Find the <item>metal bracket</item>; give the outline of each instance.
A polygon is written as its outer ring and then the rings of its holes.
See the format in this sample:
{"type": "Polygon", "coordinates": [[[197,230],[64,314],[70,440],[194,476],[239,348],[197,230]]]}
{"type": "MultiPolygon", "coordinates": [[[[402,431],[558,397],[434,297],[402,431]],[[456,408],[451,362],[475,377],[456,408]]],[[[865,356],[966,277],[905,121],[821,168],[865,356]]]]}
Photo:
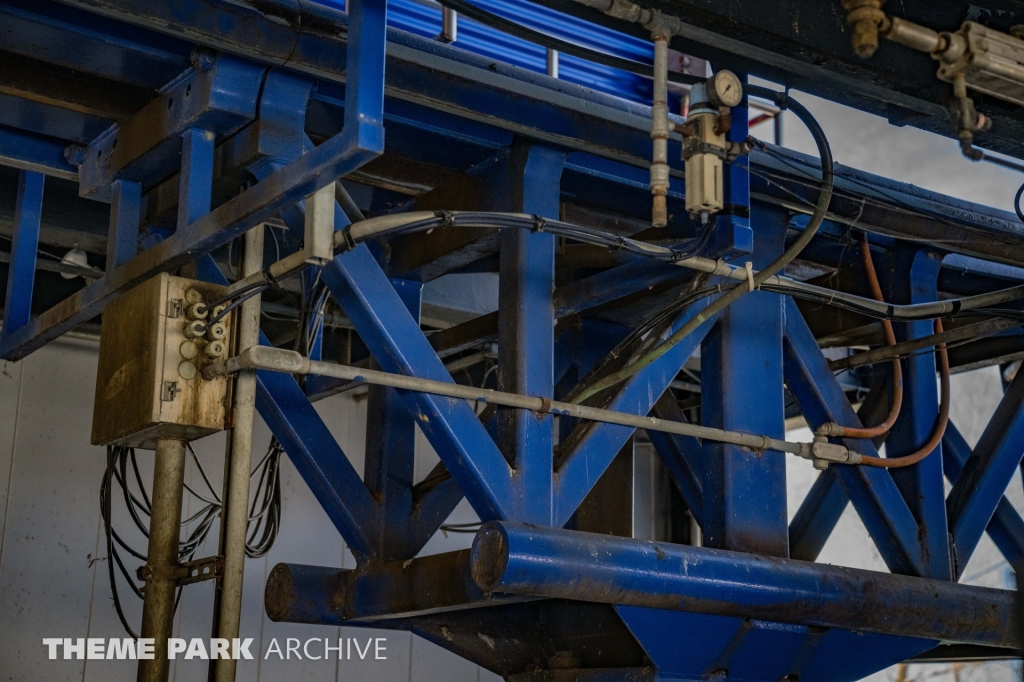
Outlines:
{"type": "Polygon", "coordinates": [[[182,312],[182,299],[173,299],[168,301],[167,308],[167,317],[170,319],[174,319],[179,318],[182,312]]]}
{"type": "Polygon", "coordinates": [[[170,566],[154,566],[147,564],[139,567],[136,572],[137,578],[144,582],[150,582],[154,580],[174,580],[178,586],[182,586],[221,577],[223,573],[223,557],[218,555],[170,566]]]}
{"type": "Polygon", "coordinates": [[[165,402],[170,402],[174,401],[178,394],[182,392],[182,390],[175,381],[168,381],[163,384],[161,395],[161,400],[165,402]]]}

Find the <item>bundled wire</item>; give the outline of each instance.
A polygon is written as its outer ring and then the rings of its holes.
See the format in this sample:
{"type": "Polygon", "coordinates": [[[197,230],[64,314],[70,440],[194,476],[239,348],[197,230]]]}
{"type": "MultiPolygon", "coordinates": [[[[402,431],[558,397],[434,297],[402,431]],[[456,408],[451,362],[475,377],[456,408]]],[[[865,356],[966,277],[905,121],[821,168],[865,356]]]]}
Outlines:
{"type": "MultiPolygon", "coordinates": [[[[110,585],[114,606],[122,625],[132,638],[139,638],[127,621],[121,605],[116,576],[118,570],[137,598],[143,598],[142,590],[120,556],[121,549],[140,561],[147,561],[146,555],[135,549],[118,534],[112,523],[112,496],[115,483],[121,490],[126,509],[136,528],[144,537],[149,538],[148,519],[152,513],[151,502],[138,467],[134,448],[110,446],[107,450],[107,464],[101,484],[100,496],[101,514],[104,524],[110,585]],[[137,492],[129,484],[129,463],[137,492]]],[[[279,531],[281,508],[280,479],[280,462],[283,449],[276,439],[272,439],[266,454],[253,470],[250,477],[257,477],[256,491],[248,514],[249,532],[245,550],[248,557],[264,556],[273,545],[279,531]]],[[[204,504],[198,511],[180,523],[182,528],[192,528],[187,537],[179,542],[178,563],[191,561],[206,539],[222,512],[223,504],[193,448],[189,444],[188,449],[207,490],[200,493],[185,482],[184,489],[204,504]]],[[[182,593],[179,586],[175,604],[175,609],[182,593]]]]}

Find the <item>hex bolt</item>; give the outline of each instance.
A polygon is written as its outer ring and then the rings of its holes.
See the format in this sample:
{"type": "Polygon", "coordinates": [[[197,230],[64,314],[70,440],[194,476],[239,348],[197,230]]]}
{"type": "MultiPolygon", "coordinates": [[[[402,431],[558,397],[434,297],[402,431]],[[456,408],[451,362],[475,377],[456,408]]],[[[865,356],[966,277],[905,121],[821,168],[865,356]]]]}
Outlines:
{"type": "Polygon", "coordinates": [[[202,337],[207,331],[207,327],[202,320],[194,320],[187,323],[186,324],[183,331],[184,335],[187,339],[193,339],[202,337]]]}
{"type": "Polygon", "coordinates": [[[205,334],[207,339],[211,341],[218,341],[223,339],[226,335],[227,331],[225,325],[221,323],[215,323],[217,324],[210,325],[205,334]]]}

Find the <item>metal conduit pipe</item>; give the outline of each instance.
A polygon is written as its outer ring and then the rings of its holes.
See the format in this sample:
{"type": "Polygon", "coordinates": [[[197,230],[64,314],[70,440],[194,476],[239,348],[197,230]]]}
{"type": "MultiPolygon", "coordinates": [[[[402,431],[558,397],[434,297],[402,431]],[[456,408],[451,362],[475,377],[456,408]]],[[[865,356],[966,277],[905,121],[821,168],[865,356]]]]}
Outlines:
{"type": "Polygon", "coordinates": [[[146,564],[143,568],[145,579],[145,592],[142,617],[141,638],[154,640],[154,655],[152,659],[140,659],[137,679],[141,682],[167,682],[169,673],[168,639],[172,633],[177,582],[178,555],[186,450],[186,441],[164,438],[156,440],[151,515],[146,564]]]}
{"type": "Polygon", "coordinates": [[[667,97],[668,67],[668,35],[655,33],[652,37],[654,49],[653,101],[651,115],[651,137],[653,141],[652,158],[650,169],[650,188],[653,196],[652,227],[666,227],[668,220],[667,203],[670,169],[668,162],[668,142],[670,131],[667,97]]]}
{"type": "Polygon", "coordinates": [[[769,450],[789,453],[813,461],[817,465],[824,463],[859,464],[862,456],[840,445],[823,442],[806,443],[792,442],[766,436],[718,429],[694,424],[673,421],[510,393],[312,360],[294,351],[262,346],[246,348],[236,356],[204,368],[204,376],[210,378],[242,371],[263,370],[294,374],[311,374],[438,395],[584,419],[671,433],[738,445],[758,451],[769,450]]]}
{"type": "MultiPolygon", "coordinates": [[[[224,494],[224,572],[221,584],[218,636],[229,641],[239,636],[248,513],[256,391],[256,373],[254,369],[244,369],[238,372],[234,388],[234,425],[231,431],[230,460],[224,494]]],[[[260,304],[261,298],[258,293],[241,304],[238,317],[237,347],[242,351],[259,345],[260,304]]],[[[260,224],[245,235],[242,265],[244,276],[260,272],[263,264],[264,225],[260,224]]],[[[215,665],[215,679],[219,682],[234,682],[237,662],[230,658],[219,658],[215,665]]]]}
{"type": "MultiPolygon", "coordinates": [[[[760,288],[798,296],[802,294],[818,299],[827,299],[837,304],[846,303],[856,306],[858,310],[871,313],[883,318],[896,318],[904,320],[925,319],[949,315],[968,310],[989,307],[1024,298],[1024,285],[958,299],[906,305],[892,304],[795,280],[782,275],[773,275],[764,281],[760,288]]],[[[672,262],[676,266],[745,283],[759,274],[759,270],[749,270],[717,260],[698,256],[677,259],[671,248],[609,234],[608,237],[637,253],[672,262]]],[[[343,249],[408,225],[433,219],[430,229],[444,223],[434,212],[421,211],[373,218],[338,232],[335,238],[337,248],[343,249]]],[[[531,228],[536,220],[534,216],[523,214],[492,214],[495,221],[503,217],[521,219],[523,228],[531,228]]],[[[473,214],[465,227],[493,227],[495,222],[486,220],[486,214],[473,214]]],[[[449,215],[455,220],[464,214],[452,211],[449,215]]],[[[556,221],[547,221],[550,230],[556,227],[556,221]]],[[[575,236],[582,241],[585,237],[575,236]]]]}
{"type": "MultiPolygon", "coordinates": [[[[671,248],[553,220],[540,220],[534,215],[496,212],[417,211],[375,217],[355,223],[335,233],[335,253],[347,251],[366,241],[391,234],[425,231],[446,227],[470,228],[505,227],[547,231],[581,241],[624,250],[634,254],[668,262],[680,267],[757,286],[753,280],[760,277],[762,271],[733,266],[723,261],[697,256],[681,257],[678,251],[671,248]]],[[[994,306],[1024,298],[1024,285],[957,299],[905,305],[892,304],[795,280],[778,274],[763,279],[759,287],[765,290],[823,302],[884,319],[913,320],[931,319],[994,306]]],[[[295,274],[306,267],[305,254],[300,251],[284,258],[261,271],[240,279],[228,289],[228,293],[236,293],[295,274]]]]}
{"type": "Polygon", "coordinates": [[[471,552],[472,579],[487,594],[520,595],[656,608],[939,640],[1006,647],[1018,647],[1015,592],[787,559],[504,522],[488,522],[477,533],[471,552]]]}
{"type": "MultiPolygon", "coordinates": [[[[721,261],[697,256],[683,257],[675,249],[551,220],[540,220],[535,216],[523,214],[470,212],[420,211],[385,216],[364,220],[335,233],[335,252],[346,251],[369,239],[391,234],[433,230],[440,227],[476,228],[481,227],[513,227],[536,230],[540,229],[581,241],[625,250],[635,254],[669,262],[677,266],[758,286],[755,280],[761,277],[761,271],[737,267],[721,261]]],[[[766,290],[822,302],[884,319],[916,320],[936,318],[994,306],[1024,298],[1024,285],[1013,287],[975,296],[925,303],[904,305],[890,304],[844,292],[797,281],[782,275],[772,275],[761,282],[760,287],[766,290]]],[[[240,279],[228,289],[229,294],[237,294],[297,273],[306,267],[305,253],[297,252],[252,275],[240,279]]]]}

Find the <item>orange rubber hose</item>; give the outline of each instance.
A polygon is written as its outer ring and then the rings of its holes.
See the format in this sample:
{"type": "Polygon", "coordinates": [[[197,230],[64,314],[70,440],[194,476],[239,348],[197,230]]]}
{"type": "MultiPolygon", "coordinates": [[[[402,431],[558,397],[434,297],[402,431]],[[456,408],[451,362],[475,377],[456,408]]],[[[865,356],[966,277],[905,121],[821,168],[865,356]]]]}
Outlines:
{"type": "MultiPolygon", "coordinates": [[[[899,468],[916,464],[925,458],[935,450],[944,435],[948,422],[950,402],[950,375],[948,355],[945,343],[940,343],[936,349],[940,373],[940,409],[929,440],[915,453],[905,456],[893,458],[884,458],[869,456],[863,456],[861,464],[867,466],[885,468],[899,468]]],[[[941,320],[935,320],[934,327],[936,333],[940,333],[944,330],[941,320]]]]}
{"type": "MultiPolygon", "coordinates": [[[[897,356],[892,362],[893,368],[893,394],[889,414],[882,422],[873,427],[858,428],[841,426],[841,437],[868,439],[877,437],[886,433],[893,427],[901,411],[903,395],[903,380],[900,360],[897,356]]],[[[863,263],[872,294],[877,301],[884,302],[884,298],[871,256],[868,238],[865,232],[860,243],[860,250],[863,263]]],[[[892,323],[888,320],[881,321],[887,345],[894,346],[896,341],[892,323]]]]}

